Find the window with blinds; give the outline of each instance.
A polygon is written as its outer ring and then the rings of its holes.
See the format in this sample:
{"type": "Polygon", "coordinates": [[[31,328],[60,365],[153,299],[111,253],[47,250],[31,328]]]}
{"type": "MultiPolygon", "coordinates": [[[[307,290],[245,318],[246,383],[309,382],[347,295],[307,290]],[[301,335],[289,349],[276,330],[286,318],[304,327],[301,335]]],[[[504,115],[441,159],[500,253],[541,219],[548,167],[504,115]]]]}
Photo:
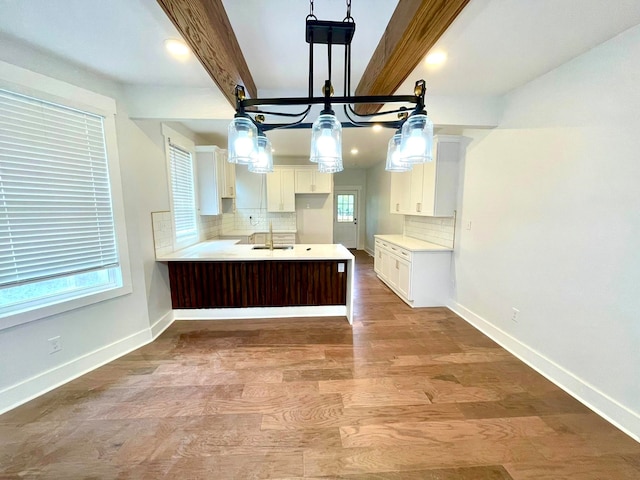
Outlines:
{"type": "Polygon", "coordinates": [[[112,269],[118,266],[118,258],[102,117],[0,89],[0,297],[0,307],[40,297],[50,297],[58,293],[99,286],[113,282],[112,269]]]}
{"type": "Polygon", "coordinates": [[[169,155],[171,179],[170,178],[172,193],[172,208],[174,223],[176,242],[179,245],[183,245],[197,241],[198,235],[198,230],[196,214],[194,183],[194,174],[192,154],[171,142],[171,138],[169,138],[169,155]]]}

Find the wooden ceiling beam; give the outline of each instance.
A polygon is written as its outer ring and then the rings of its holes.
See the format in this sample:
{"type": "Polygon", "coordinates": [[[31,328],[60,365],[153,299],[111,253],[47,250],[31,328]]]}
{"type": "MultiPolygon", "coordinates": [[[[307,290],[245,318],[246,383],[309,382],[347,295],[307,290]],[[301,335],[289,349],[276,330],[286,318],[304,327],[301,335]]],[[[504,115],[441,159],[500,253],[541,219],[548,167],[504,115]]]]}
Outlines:
{"type": "Polygon", "coordinates": [[[253,98],[257,98],[257,89],[243,55],[221,0],[156,0],[188,44],[195,55],[231,105],[235,108],[235,85],[244,85],[248,96],[253,98]]]}
{"type": "MultiPolygon", "coordinates": [[[[355,91],[356,95],[392,95],[415,69],[449,26],[470,0],[400,0],[382,37],[355,91]]],[[[379,111],[382,105],[356,104],[356,111],[360,114],[371,114],[379,111]]]]}

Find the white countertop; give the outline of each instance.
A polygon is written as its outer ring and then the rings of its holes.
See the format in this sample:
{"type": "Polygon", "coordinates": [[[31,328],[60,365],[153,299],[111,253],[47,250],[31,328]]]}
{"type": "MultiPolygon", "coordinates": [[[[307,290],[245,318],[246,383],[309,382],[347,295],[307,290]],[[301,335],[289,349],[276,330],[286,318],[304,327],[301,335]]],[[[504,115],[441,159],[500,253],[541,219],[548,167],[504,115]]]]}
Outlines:
{"type": "Polygon", "coordinates": [[[353,254],[341,244],[297,244],[288,250],[267,250],[253,249],[254,245],[238,245],[236,240],[212,240],[197,244],[175,252],[157,258],[158,261],[215,261],[280,260],[354,260],[353,254]]]}
{"type": "Polygon", "coordinates": [[[439,245],[429,242],[401,235],[374,235],[374,238],[394,244],[410,251],[452,251],[452,248],[439,245]]]}

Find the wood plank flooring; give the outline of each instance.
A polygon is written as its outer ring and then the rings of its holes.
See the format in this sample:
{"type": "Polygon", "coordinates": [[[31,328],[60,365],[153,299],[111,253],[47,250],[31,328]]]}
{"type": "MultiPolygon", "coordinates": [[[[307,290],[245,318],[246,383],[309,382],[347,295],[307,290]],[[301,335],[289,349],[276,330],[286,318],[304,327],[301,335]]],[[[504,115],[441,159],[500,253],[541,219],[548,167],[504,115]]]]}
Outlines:
{"type": "Polygon", "coordinates": [[[619,480],[640,478],[640,445],[574,400],[447,309],[409,309],[376,278],[369,256],[357,253],[355,323],[353,330],[344,318],[177,322],[153,343],[18,408],[0,417],[0,479],[285,479],[306,478],[420,480],[619,480]]]}

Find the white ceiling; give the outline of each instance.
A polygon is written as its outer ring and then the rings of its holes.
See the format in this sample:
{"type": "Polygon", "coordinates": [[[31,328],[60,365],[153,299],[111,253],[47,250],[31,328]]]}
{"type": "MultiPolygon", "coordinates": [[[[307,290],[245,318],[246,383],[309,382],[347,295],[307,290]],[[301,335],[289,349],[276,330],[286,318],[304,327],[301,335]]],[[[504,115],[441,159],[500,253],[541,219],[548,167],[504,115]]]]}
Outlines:
{"type": "MultiPolygon", "coordinates": [[[[472,0],[433,48],[447,51],[448,59],[444,66],[427,68],[422,62],[396,93],[412,93],[414,81],[422,77],[428,82],[427,104],[437,105],[436,97],[463,99],[480,96],[498,97],[520,86],[640,22],[640,2],[636,0],[472,0]]],[[[179,63],[164,52],[163,40],[180,36],[154,0],[0,0],[0,35],[57,56],[129,86],[148,87],[148,96],[158,95],[154,102],[146,98],[147,105],[163,103],[163,87],[172,88],[172,102],[178,104],[180,90],[204,89],[214,105],[224,99],[195,57],[179,63]]],[[[303,0],[222,0],[261,96],[306,94],[307,85],[308,46],[304,40],[304,22],[310,4],[303,0]]],[[[352,13],[357,25],[353,45],[352,88],[356,86],[396,5],[397,0],[352,0],[352,13]]],[[[344,129],[345,166],[366,166],[384,159],[390,130],[374,134],[368,129],[344,129]],[[353,145],[360,149],[359,155],[352,157],[349,152],[353,145]]],[[[269,133],[277,155],[307,156],[309,131],[288,130],[269,133]]],[[[205,120],[200,112],[190,117],[183,107],[175,118],[198,133],[226,135],[227,120],[205,120]]],[[[343,0],[315,0],[315,15],[322,20],[342,20],[346,10],[343,0]]],[[[317,51],[315,95],[325,75],[326,53],[317,51]]],[[[334,83],[339,94],[342,90],[341,71],[342,52],[334,54],[334,83]]],[[[144,111],[137,111],[137,117],[145,117],[144,111]]]]}

